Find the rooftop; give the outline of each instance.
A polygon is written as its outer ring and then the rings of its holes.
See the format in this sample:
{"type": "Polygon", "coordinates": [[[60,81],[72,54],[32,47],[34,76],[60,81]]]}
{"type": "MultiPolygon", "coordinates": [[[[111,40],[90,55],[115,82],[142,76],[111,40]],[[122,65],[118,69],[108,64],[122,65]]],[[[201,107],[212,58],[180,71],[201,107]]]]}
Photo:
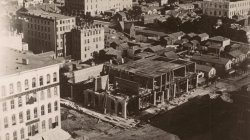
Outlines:
{"type": "Polygon", "coordinates": [[[209,55],[194,55],[191,59],[195,61],[210,62],[208,63],[221,64],[225,65],[231,60],[226,58],[220,57],[209,55]]]}
{"type": "Polygon", "coordinates": [[[56,13],[51,12],[47,12],[47,11],[41,8],[36,8],[32,7],[34,8],[22,8],[17,11],[20,13],[26,15],[40,17],[48,19],[62,19],[75,18],[73,17],[64,15],[56,13]]]}
{"type": "Polygon", "coordinates": [[[202,71],[206,72],[210,72],[213,67],[212,66],[202,65],[196,64],[196,69],[202,71]]]}
{"type": "Polygon", "coordinates": [[[193,63],[193,62],[182,60],[169,59],[164,57],[154,56],[156,57],[151,57],[147,59],[141,59],[136,61],[132,61],[122,65],[114,66],[113,67],[120,70],[128,71],[128,72],[147,77],[152,78],[159,76],[168,72],[182,67],[189,63],[193,63]]]}
{"type": "Polygon", "coordinates": [[[220,41],[218,42],[229,40],[231,39],[224,37],[220,36],[217,36],[209,38],[209,40],[214,41],[220,41]]]}
{"type": "Polygon", "coordinates": [[[50,52],[39,55],[37,55],[27,52],[23,52],[7,48],[2,48],[1,52],[0,53],[0,62],[1,66],[0,71],[0,76],[8,75],[22,72],[35,69],[41,68],[52,65],[59,64],[64,60],[62,59],[53,59],[52,54],[54,53],[50,52]],[[26,62],[26,63],[24,62],[25,60],[26,62]]]}

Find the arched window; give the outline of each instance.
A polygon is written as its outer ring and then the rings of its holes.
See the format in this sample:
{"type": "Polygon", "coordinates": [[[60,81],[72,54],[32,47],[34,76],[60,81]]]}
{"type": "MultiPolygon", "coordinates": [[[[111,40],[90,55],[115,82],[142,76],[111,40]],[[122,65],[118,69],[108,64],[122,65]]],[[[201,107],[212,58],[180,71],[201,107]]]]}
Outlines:
{"type": "Polygon", "coordinates": [[[53,82],[56,82],[57,80],[57,73],[55,71],[53,74],[53,82]]]}
{"type": "Polygon", "coordinates": [[[9,89],[10,95],[14,93],[14,86],[12,82],[9,86],[9,89]]]}
{"type": "Polygon", "coordinates": [[[19,112],[19,122],[22,123],[23,121],[23,112],[19,112]]]}
{"type": "Polygon", "coordinates": [[[111,100],[111,109],[114,110],[115,109],[115,105],[114,100],[111,100]]]}
{"type": "Polygon", "coordinates": [[[34,78],[36,77],[32,78],[32,88],[36,87],[36,78],[34,78]]]}
{"type": "Polygon", "coordinates": [[[58,102],[56,100],[54,103],[54,110],[57,111],[58,109],[58,102]]]}
{"type": "Polygon", "coordinates": [[[45,115],[45,109],[43,104],[41,107],[41,115],[45,115]]]}
{"type": "Polygon", "coordinates": [[[50,78],[51,80],[50,74],[47,74],[47,84],[51,83],[50,82],[50,78]]]}
{"type": "Polygon", "coordinates": [[[21,92],[22,90],[21,86],[21,82],[19,80],[17,83],[17,92],[21,92]]]}
{"type": "Polygon", "coordinates": [[[18,97],[18,107],[22,107],[22,97],[18,97]]]}
{"type": "Polygon", "coordinates": [[[10,140],[10,138],[9,133],[6,133],[5,138],[6,140],[10,140]]]}
{"type": "Polygon", "coordinates": [[[57,96],[58,94],[57,87],[54,87],[54,95],[57,96]]]}
{"type": "Polygon", "coordinates": [[[27,117],[27,120],[30,120],[30,110],[28,109],[26,113],[27,117]]]}
{"type": "Polygon", "coordinates": [[[58,125],[59,119],[57,115],[55,118],[55,123],[57,127],[58,125]]]}
{"type": "Polygon", "coordinates": [[[6,116],[4,119],[4,128],[8,128],[9,124],[8,122],[8,118],[6,116]]]}
{"type": "Polygon", "coordinates": [[[48,113],[51,113],[51,103],[49,103],[48,106],[48,113]]]}
{"type": "Polygon", "coordinates": [[[40,76],[39,79],[40,86],[44,85],[43,84],[43,76],[40,76]]]}
{"type": "Polygon", "coordinates": [[[52,118],[50,118],[48,124],[49,122],[49,129],[53,128],[52,127],[52,118]]]}
{"type": "Polygon", "coordinates": [[[45,97],[43,89],[40,94],[40,100],[44,100],[45,97]]]}
{"type": "Polygon", "coordinates": [[[38,116],[37,112],[37,108],[35,106],[34,111],[34,118],[37,118],[38,116]]]}
{"type": "Polygon", "coordinates": [[[24,129],[23,127],[20,131],[21,139],[24,139],[25,137],[24,129]]]}
{"type": "Polygon", "coordinates": [[[25,90],[28,90],[29,88],[28,78],[27,80],[26,78],[25,83],[25,90]]]}
{"type": "Polygon", "coordinates": [[[51,98],[51,91],[49,87],[47,90],[47,98],[51,98]]]}
{"type": "Polygon", "coordinates": [[[42,130],[45,130],[46,128],[46,123],[44,119],[42,122],[42,130]]]}
{"type": "Polygon", "coordinates": [[[12,125],[16,125],[16,117],[14,113],[12,116],[12,125]]]}
{"type": "Polygon", "coordinates": [[[14,131],[13,134],[13,140],[17,140],[17,131],[14,131]]]}
{"type": "Polygon", "coordinates": [[[11,104],[11,109],[14,109],[15,107],[15,103],[13,98],[10,102],[11,104]]]}

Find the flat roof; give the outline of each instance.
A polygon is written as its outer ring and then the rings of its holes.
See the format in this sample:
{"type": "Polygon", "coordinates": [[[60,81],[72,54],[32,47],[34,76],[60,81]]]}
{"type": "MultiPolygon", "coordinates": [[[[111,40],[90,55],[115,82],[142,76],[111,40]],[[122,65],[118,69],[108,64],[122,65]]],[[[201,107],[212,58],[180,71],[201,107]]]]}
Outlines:
{"type": "MultiPolygon", "coordinates": [[[[154,56],[156,57],[151,57],[147,59],[141,59],[136,61],[132,61],[122,65],[114,66],[113,67],[113,68],[126,71],[133,73],[137,75],[141,75],[147,77],[152,78],[160,76],[163,74],[165,74],[170,71],[186,66],[183,64],[179,64],[174,61],[174,59],[169,59],[164,57],[154,56]]],[[[192,63],[194,62],[189,62],[192,63]]]]}
{"type": "Polygon", "coordinates": [[[2,49],[0,53],[0,65],[1,63],[0,72],[0,76],[8,75],[18,73],[35,69],[42,68],[48,66],[62,63],[63,59],[64,58],[54,59],[52,57],[53,52],[50,52],[38,55],[32,54],[34,53],[18,51],[13,49],[5,48],[2,47],[1,49],[2,49]],[[24,64],[23,61],[23,59],[25,59],[29,61],[28,64],[24,64]]]}
{"type": "Polygon", "coordinates": [[[74,18],[74,17],[64,15],[57,13],[49,12],[45,11],[42,9],[36,8],[38,9],[34,8],[30,8],[24,9],[26,8],[20,8],[22,9],[17,10],[21,13],[25,15],[39,17],[49,19],[56,19],[54,18],[61,20],[59,19],[63,19],[74,18]]]}
{"type": "Polygon", "coordinates": [[[226,58],[220,57],[209,55],[194,55],[191,59],[195,61],[210,62],[208,63],[220,64],[225,65],[231,60],[226,58]]]}

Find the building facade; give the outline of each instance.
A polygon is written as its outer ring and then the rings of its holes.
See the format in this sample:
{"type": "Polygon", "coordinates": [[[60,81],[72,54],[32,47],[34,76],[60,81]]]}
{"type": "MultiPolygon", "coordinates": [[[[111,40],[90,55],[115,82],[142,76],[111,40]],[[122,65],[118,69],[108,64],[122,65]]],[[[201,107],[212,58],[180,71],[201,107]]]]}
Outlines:
{"type": "Polygon", "coordinates": [[[57,57],[64,56],[65,52],[65,46],[66,42],[64,36],[66,32],[70,32],[72,28],[76,25],[76,22],[75,17],[66,16],[54,13],[48,13],[43,11],[37,10],[32,10],[34,11],[21,12],[21,16],[26,19],[22,22],[24,37],[24,41],[28,43],[29,45],[30,50],[37,54],[37,53],[41,53],[51,51],[55,51],[57,57]]]}
{"type": "Polygon", "coordinates": [[[211,16],[224,17],[232,18],[234,15],[239,16],[244,16],[248,15],[248,14],[250,10],[250,0],[240,0],[236,1],[226,0],[204,0],[202,5],[203,13],[204,14],[211,16]]]}
{"type": "Polygon", "coordinates": [[[99,25],[93,25],[82,27],[76,28],[71,31],[66,38],[67,42],[67,49],[69,53],[73,59],[78,60],[86,61],[93,58],[94,56],[94,52],[100,53],[98,52],[103,49],[104,49],[104,28],[102,25],[98,24],[99,25]]]}
{"type": "Polygon", "coordinates": [[[31,139],[37,135],[46,135],[46,133],[54,129],[60,129],[61,125],[60,116],[60,99],[59,76],[59,68],[60,62],[45,55],[43,56],[39,56],[32,54],[26,54],[11,50],[12,51],[3,51],[7,54],[1,55],[1,58],[5,58],[6,64],[6,69],[1,67],[0,86],[1,90],[0,97],[0,140],[14,140],[31,139]]]}
{"type": "Polygon", "coordinates": [[[69,10],[71,11],[72,9],[76,11],[83,11],[85,15],[86,14],[89,13],[92,15],[100,14],[103,13],[108,10],[115,9],[119,11],[123,10],[125,8],[132,8],[132,0],[65,0],[65,7],[69,10]]]}

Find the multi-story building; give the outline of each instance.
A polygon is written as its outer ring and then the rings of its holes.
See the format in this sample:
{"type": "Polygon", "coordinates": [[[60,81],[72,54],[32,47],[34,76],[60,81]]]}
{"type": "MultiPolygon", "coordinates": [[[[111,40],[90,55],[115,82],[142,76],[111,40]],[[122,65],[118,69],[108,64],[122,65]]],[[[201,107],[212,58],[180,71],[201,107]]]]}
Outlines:
{"type": "Polygon", "coordinates": [[[18,13],[20,16],[24,18],[22,25],[24,36],[24,41],[28,43],[29,45],[29,49],[35,53],[39,53],[51,51],[55,51],[57,57],[60,56],[64,56],[65,48],[65,44],[66,42],[64,36],[66,32],[70,32],[73,27],[75,26],[76,22],[75,17],[72,17],[59,14],[55,13],[50,13],[46,12],[41,9],[37,10],[29,10],[25,9],[27,10],[19,10],[18,13]]]}
{"type": "Polygon", "coordinates": [[[73,59],[78,60],[86,61],[93,58],[94,51],[95,52],[99,53],[99,51],[103,49],[104,49],[104,28],[102,25],[98,24],[94,25],[92,25],[81,27],[77,27],[79,28],[72,29],[72,31],[66,35],[67,45],[67,53],[69,56],[70,54],[73,59]]]}
{"type": "Polygon", "coordinates": [[[111,9],[122,10],[125,8],[132,8],[132,0],[65,0],[65,7],[69,10],[83,11],[85,15],[86,14],[89,13],[92,15],[94,15],[104,13],[104,11],[110,10],[111,9]]]}
{"type": "Polygon", "coordinates": [[[61,128],[60,111],[60,99],[59,76],[59,68],[61,62],[57,59],[50,57],[50,53],[45,53],[40,55],[36,55],[28,53],[24,53],[16,50],[6,49],[2,48],[0,55],[0,62],[2,66],[0,69],[0,129],[0,139],[5,140],[38,139],[39,135],[40,138],[45,137],[51,132],[57,130],[63,131],[65,133],[61,128]]]}
{"type": "Polygon", "coordinates": [[[250,0],[214,0],[204,0],[202,5],[203,13],[210,16],[225,17],[227,17],[232,18],[234,15],[239,16],[244,16],[248,15],[248,14],[250,10],[250,0]]]}

